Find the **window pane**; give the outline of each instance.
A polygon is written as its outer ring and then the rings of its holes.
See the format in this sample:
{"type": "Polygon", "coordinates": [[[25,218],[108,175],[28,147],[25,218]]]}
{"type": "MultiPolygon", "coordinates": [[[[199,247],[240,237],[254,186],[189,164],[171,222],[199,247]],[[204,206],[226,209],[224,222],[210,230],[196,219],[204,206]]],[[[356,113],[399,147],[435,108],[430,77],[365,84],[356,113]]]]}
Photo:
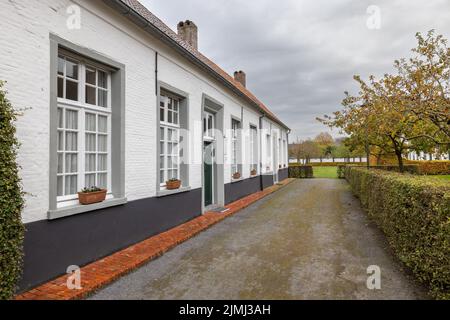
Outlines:
{"type": "Polygon", "coordinates": [[[85,175],[85,187],[88,188],[96,187],[96,174],[87,174],[89,175],[85,175]]]}
{"type": "Polygon", "coordinates": [[[62,108],[58,108],[58,128],[64,128],[63,114],[63,110],[62,108]]]}
{"type": "Polygon", "coordinates": [[[160,140],[164,141],[165,139],[165,132],[164,128],[160,128],[160,140]]]}
{"type": "Polygon", "coordinates": [[[167,113],[168,117],[167,122],[169,123],[173,123],[173,118],[172,114],[173,115],[172,111],[168,111],[168,115],[167,113]]]}
{"type": "Polygon", "coordinates": [[[164,184],[165,183],[164,170],[161,170],[160,173],[160,184],[164,184]]]}
{"type": "Polygon", "coordinates": [[[66,110],[66,129],[77,130],[78,128],[78,111],[66,110]]]}
{"type": "Polygon", "coordinates": [[[108,151],[107,144],[107,136],[103,135],[99,135],[98,138],[98,151],[101,152],[106,152],[108,151]]]}
{"type": "Polygon", "coordinates": [[[95,86],[96,84],[96,72],[97,71],[93,70],[86,69],[86,82],[95,86]]]}
{"type": "Polygon", "coordinates": [[[66,99],[72,100],[74,101],[78,101],[78,83],[76,82],[71,81],[67,80],[66,83],[66,99]]]}
{"type": "Polygon", "coordinates": [[[172,156],[168,156],[167,159],[167,168],[173,168],[173,162],[172,158],[173,160],[172,156]]]}
{"type": "Polygon", "coordinates": [[[77,176],[66,176],[65,179],[65,195],[75,195],[77,192],[77,185],[78,181],[77,176]]]}
{"type": "Polygon", "coordinates": [[[96,170],[96,155],[94,154],[88,154],[86,155],[85,168],[86,172],[95,172],[96,170]]]}
{"type": "Polygon", "coordinates": [[[98,171],[107,171],[107,159],[108,159],[107,155],[98,155],[98,171]]]}
{"type": "Polygon", "coordinates": [[[178,177],[179,179],[178,170],[173,170],[173,178],[178,179],[178,177]]]}
{"type": "Polygon", "coordinates": [[[164,156],[160,156],[160,169],[165,169],[164,156]]]}
{"type": "Polygon", "coordinates": [[[87,131],[96,132],[96,115],[94,114],[86,113],[85,130],[87,131]]]}
{"type": "Polygon", "coordinates": [[[78,159],[78,155],[76,154],[66,154],[65,169],[65,173],[77,173],[78,169],[77,163],[78,159]]]}
{"type": "Polygon", "coordinates": [[[74,61],[68,60],[66,62],[66,77],[78,80],[78,63],[74,61]]]}
{"type": "Polygon", "coordinates": [[[169,142],[167,145],[167,154],[171,154],[169,155],[173,154],[173,144],[169,142]]]}
{"type": "Polygon", "coordinates": [[[78,149],[78,138],[77,133],[67,132],[66,133],[66,151],[77,151],[78,149]]]}
{"type": "Polygon", "coordinates": [[[102,90],[103,89],[98,89],[98,106],[106,108],[108,107],[108,91],[102,90]]]}
{"type": "Polygon", "coordinates": [[[58,151],[64,151],[64,132],[60,131],[58,131],[57,139],[58,151]]]}
{"type": "Polygon", "coordinates": [[[90,152],[94,152],[97,151],[96,144],[96,134],[86,134],[86,151],[90,152]]]}
{"type": "Polygon", "coordinates": [[[58,155],[57,172],[58,174],[62,174],[63,172],[63,163],[64,155],[60,153],[58,155]]]}
{"type": "Polygon", "coordinates": [[[108,188],[107,187],[107,174],[98,174],[98,185],[97,187],[104,189],[108,188]]]}
{"type": "Polygon", "coordinates": [[[86,86],[86,100],[85,102],[92,105],[96,105],[96,88],[94,87],[86,86]]]}
{"type": "Polygon", "coordinates": [[[165,121],[165,118],[164,109],[161,108],[160,111],[160,121],[163,122],[165,121]]]}
{"type": "Polygon", "coordinates": [[[57,93],[58,98],[64,98],[64,79],[59,77],[58,78],[58,82],[57,89],[58,93],[57,93]]]}
{"type": "Polygon", "coordinates": [[[98,86],[105,89],[108,89],[107,76],[107,74],[106,73],[102,71],[98,71],[98,86]]]}
{"type": "Polygon", "coordinates": [[[173,123],[176,125],[180,124],[179,123],[179,117],[178,113],[174,113],[173,116],[173,123]]]}
{"type": "Polygon", "coordinates": [[[63,183],[64,177],[60,176],[61,177],[57,177],[57,196],[60,197],[64,195],[63,190],[63,183]]]}
{"type": "Polygon", "coordinates": [[[64,75],[65,59],[61,56],[59,56],[58,59],[58,75],[64,76],[62,75],[64,75]]]}
{"type": "Polygon", "coordinates": [[[99,116],[98,119],[99,125],[98,123],[99,127],[98,131],[102,133],[107,133],[108,127],[108,118],[104,116],[99,116]]]}

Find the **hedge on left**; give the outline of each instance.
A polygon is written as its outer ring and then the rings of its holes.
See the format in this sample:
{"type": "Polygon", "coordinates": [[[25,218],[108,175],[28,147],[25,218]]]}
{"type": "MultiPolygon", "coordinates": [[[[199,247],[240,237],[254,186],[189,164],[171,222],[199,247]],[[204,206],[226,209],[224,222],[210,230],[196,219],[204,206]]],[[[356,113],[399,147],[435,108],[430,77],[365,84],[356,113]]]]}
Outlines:
{"type": "Polygon", "coordinates": [[[21,212],[24,204],[22,187],[18,172],[19,170],[16,160],[19,143],[16,137],[16,130],[14,125],[17,115],[11,104],[6,97],[6,93],[3,88],[5,84],[0,81],[0,300],[11,299],[16,289],[16,284],[21,275],[23,252],[24,227],[21,221],[21,212]]]}

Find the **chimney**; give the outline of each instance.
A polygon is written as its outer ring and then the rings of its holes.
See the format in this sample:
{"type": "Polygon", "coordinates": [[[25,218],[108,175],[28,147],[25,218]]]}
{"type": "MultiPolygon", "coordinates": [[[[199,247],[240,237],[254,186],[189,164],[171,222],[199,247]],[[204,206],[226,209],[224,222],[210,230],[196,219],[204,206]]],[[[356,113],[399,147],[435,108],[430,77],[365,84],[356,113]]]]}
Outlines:
{"type": "Polygon", "coordinates": [[[178,34],[182,40],[183,40],[187,43],[197,51],[198,49],[198,29],[196,25],[192,21],[188,20],[184,21],[186,22],[180,21],[177,27],[178,31],[178,34]]]}
{"type": "Polygon", "coordinates": [[[242,84],[245,88],[246,86],[246,76],[245,72],[241,71],[236,71],[234,74],[234,76],[235,80],[242,84]]]}

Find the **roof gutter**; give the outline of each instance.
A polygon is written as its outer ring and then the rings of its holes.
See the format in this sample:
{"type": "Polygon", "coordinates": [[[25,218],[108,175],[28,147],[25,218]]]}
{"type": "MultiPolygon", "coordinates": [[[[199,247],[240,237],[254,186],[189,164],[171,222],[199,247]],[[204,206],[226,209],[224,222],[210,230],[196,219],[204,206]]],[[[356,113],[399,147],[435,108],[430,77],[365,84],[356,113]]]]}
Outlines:
{"type": "MultiPolygon", "coordinates": [[[[220,75],[214,70],[182,46],[176,41],[162,31],[151,23],[132,8],[126,4],[121,0],[102,0],[105,4],[121,13],[123,16],[127,16],[134,23],[148,32],[155,36],[168,45],[172,47],[179,53],[198,66],[205,70],[231,90],[236,94],[248,101],[264,114],[266,113],[260,106],[234,86],[225,78],[220,75]]],[[[289,129],[287,126],[277,119],[275,119],[269,115],[268,118],[284,127],[285,129],[289,129]]]]}

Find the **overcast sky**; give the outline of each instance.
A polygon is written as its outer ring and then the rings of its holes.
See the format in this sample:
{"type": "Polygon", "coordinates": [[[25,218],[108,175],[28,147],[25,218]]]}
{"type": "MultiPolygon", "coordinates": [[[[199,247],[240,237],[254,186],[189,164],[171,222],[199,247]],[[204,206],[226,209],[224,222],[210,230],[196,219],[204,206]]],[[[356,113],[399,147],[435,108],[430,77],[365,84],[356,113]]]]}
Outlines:
{"type": "Polygon", "coordinates": [[[378,75],[392,71],[393,61],[401,57],[409,57],[411,48],[415,47],[415,33],[435,29],[449,40],[450,36],[450,0],[334,0],[209,0],[141,0],[148,8],[174,30],[179,21],[189,19],[195,22],[199,29],[199,50],[231,74],[236,70],[244,70],[247,74],[248,88],[254,93],[293,130],[291,140],[313,137],[319,133],[328,129],[316,121],[317,117],[340,109],[344,91],[354,92],[357,88],[351,78],[356,74],[366,77],[371,74],[378,75]],[[377,7],[380,11],[380,20],[377,19],[377,7]]]}

